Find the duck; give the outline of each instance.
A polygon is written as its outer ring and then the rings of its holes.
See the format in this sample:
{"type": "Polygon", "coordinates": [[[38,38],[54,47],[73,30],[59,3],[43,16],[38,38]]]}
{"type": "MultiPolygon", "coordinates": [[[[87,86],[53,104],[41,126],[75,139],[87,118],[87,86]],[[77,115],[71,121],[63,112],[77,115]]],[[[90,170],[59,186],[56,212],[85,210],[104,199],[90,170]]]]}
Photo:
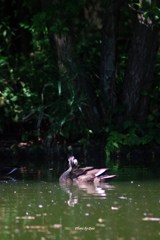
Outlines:
{"type": "Polygon", "coordinates": [[[97,184],[106,182],[116,177],[116,175],[109,175],[108,176],[107,171],[109,171],[109,168],[105,168],[97,169],[91,166],[83,167],[85,168],[80,168],[78,164],[78,160],[73,156],[70,156],[68,159],[69,168],[60,176],[59,181],[62,184],[75,184],[92,183],[97,184]]]}

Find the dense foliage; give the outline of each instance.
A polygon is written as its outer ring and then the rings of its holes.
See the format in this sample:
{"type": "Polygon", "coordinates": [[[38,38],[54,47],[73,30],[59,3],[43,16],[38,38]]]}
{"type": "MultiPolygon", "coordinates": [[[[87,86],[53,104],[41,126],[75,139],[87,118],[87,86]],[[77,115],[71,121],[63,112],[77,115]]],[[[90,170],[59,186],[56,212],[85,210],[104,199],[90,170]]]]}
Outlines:
{"type": "Polygon", "coordinates": [[[160,58],[158,50],[159,38],[158,34],[160,11],[158,0],[154,1],[122,1],[105,0],[57,1],[53,0],[47,1],[17,1],[2,1],[0,12],[0,120],[0,129],[1,137],[14,137],[20,140],[29,140],[34,139],[45,140],[50,137],[56,139],[60,137],[69,141],[83,140],[82,143],[88,141],[94,136],[104,135],[107,144],[106,151],[109,159],[110,152],[118,149],[124,145],[130,145],[160,144],[160,113],[159,109],[160,103],[160,84],[159,80],[160,70],[160,58]]]}

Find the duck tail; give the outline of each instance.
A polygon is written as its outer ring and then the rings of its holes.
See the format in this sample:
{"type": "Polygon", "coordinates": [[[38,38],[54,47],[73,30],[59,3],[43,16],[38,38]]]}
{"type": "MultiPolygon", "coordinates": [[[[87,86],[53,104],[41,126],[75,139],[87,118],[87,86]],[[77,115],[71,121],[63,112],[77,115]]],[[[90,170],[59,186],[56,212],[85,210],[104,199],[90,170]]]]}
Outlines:
{"type": "Polygon", "coordinates": [[[107,180],[105,181],[118,177],[115,175],[104,175],[106,176],[101,176],[101,180],[107,180]]]}

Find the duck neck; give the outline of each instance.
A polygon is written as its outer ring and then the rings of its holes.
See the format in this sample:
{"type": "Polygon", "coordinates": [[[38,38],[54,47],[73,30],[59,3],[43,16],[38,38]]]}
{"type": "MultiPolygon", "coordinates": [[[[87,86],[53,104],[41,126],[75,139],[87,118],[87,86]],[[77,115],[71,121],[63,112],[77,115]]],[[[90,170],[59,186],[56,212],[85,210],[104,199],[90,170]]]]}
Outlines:
{"type": "Polygon", "coordinates": [[[72,169],[71,165],[62,175],[60,178],[61,183],[62,182],[65,181],[70,178],[70,174],[72,169]]]}

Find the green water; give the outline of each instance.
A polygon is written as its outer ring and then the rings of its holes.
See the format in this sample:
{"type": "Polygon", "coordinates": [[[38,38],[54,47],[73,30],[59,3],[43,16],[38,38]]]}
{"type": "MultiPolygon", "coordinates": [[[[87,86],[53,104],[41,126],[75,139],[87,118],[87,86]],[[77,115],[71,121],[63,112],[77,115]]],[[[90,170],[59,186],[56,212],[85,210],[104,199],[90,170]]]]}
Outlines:
{"type": "Polygon", "coordinates": [[[18,181],[13,183],[1,182],[0,185],[1,190],[0,197],[0,239],[5,240],[29,240],[33,239],[37,240],[54,239],[95,240],[105,239],[106,240],[160,240],[160,181],[134,182],[113,182],[109,185],[96,188],[92,186],[81,186],[81,188],[74,187],[70,188],[61,187],[58,183],[46,182],[18,181]]]}

